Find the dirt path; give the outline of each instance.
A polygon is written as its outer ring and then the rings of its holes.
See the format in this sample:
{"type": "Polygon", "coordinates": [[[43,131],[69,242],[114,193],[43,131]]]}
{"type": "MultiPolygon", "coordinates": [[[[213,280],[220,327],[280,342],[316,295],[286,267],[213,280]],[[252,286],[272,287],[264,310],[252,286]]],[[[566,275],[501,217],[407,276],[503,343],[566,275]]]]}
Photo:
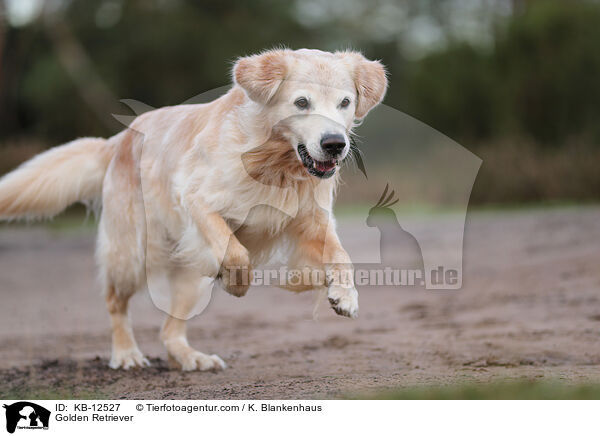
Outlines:
{"type": "MultiPolygon", "coordinates": [[[[475,213],[470,215],[465,240],[465,278],[463,290],[440,292],[373,288],[361,289],[361,318],[353,321],[336,316],[325,304],[320,308],[318,321],[312,320],[314,294],[293,295],[276,289],[253,289],[241,300],[219,291],[203,314],[190,323],[190,341],[202,351],[220,354],[230,367],[222,373],[182,373],[168,369],[157,334],[163,317],[144,294],[134,301],[132,315],[140,347],[151,359],[154,367],[141,371],[111,371],[106,366],[110,351],[109,320],[95,279],[92,233],[54,233],[42,228],[29,229],[6,227],[0,229],[0,394],[21,390],[70,393],[77,396],[101,395],[116,398],[194,398],[217,399],[254,398],[328,398],[355,392],[425,384],[449,384],[472,380],[483,381],[499,378],[547,378],[581,382],[600,380],[600,208],[594,208],[475,213]]],[[[340,220],[342,234],[351,236],[354,220],[340,220]]],[[[349,236],[342,238],[347,246],[357,242],[349,236]]]]}

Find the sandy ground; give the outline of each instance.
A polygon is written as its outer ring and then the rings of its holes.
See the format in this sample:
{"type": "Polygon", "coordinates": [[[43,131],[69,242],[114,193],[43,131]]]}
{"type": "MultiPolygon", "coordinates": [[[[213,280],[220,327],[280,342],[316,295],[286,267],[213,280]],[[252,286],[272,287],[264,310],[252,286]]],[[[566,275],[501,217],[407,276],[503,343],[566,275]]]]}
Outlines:
{"type": "MultiPolygon", "coordinates": [[[[469,215],[465,240],[465,281],[461,291],[433,291],[381,288],[361,288],[361,312],[358,320],[339,318],[325,304],[320,308],[318,320],[313,319],[314,294],[295,295],[275,289],[254,288],[241,300],[219,291],[205,312],[190,323],[190,342],[201,351],[220,354],[230,367],[221,373],[183,373],[170,369],[157,335],[163,316],[144,293],[133,301],[132,315],[140,348],[152,359],[152,368],[136,371],[114,371],[107,368],[110,346],[109,321],[95,277],[93,253],[94,235],[87,231],[56,233],[44,228],[0,228],[0,393],[24,389],[118,398],[219,399],[253,398],[268,399],[328,398],[406,386],[437,385],[527,377],[578,382],[600,382],[600,207],[500,212],[477,212],[469,215]]],[[[341,219],[341,234],[346,245],[359,244],[352,239],[353,219],[341,219]]]]}

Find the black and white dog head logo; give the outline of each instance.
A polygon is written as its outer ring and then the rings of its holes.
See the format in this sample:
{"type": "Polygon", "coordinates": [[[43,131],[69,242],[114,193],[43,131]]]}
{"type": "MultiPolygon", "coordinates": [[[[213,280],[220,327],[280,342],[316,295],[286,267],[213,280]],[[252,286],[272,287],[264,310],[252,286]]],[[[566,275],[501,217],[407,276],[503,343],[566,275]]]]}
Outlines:
{"type": "Polygon", "coordinates": [[[22,429],[48,429],[50,416],[50,411],[34,403],[22,401],[8,405],[2,405],[6,410],[6,428],[9,433],[14,433],[17,428],[22,429]]]}

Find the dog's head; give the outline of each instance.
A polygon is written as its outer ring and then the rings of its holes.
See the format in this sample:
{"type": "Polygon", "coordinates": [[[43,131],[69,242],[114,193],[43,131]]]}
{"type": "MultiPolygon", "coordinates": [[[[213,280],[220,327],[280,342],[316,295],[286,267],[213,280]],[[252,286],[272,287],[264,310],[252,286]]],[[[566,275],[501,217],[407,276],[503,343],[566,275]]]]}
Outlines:
{"type": "Polygon", "coordinates": [[[387,80],[384,67],[377,61],[369,61],[361,53],[349,51],[331,53],[304,49],[295,51],[287,50],[273,50],[257,55],[239,59],[233,68],[234,82],[244,89],[249,98],[261,107],[261,116],[278,137],[283,137],[296,152],[297,157],[311,175],[321,178],[328,178],[335,174],[338,165],[348,154],[350,145],[349,136],[356,121],[363,119],[372,108],[382,101],[387,88],[387,80]]]}

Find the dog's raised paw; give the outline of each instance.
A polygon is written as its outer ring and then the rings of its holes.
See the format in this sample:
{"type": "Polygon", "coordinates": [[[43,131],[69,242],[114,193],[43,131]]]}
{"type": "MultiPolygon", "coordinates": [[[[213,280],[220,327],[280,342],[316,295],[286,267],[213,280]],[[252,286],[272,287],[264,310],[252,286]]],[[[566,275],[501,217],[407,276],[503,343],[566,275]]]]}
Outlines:
{"type": "Polygon", "coordinates": [[[113,351],[113,354],[109,363],[109,367],[113,369],[124,369],[126,370],[134,368],[138,368],[149,367],[150,363],[147,358],[146,359],[138,348],[132,348],[121,350],[113,351]]]}
{"type": "Polygon", "coordinates": [[[338,288],[331,287],[328,292],[328,299],[333,310],[339,315],[351,318],[357,318],[359,309],[358,300],[358,292],[353,288],[344,288],[336,287],[338,288]]]}
{"type": "Polygon", "coordinates": [[[241,297],[245,295],[249,288],[252,277],[252,268],[250,264],[249,255],[247,249],[239,244],[229,246],[219,272],[219,277],[224,289],[229,293],[237,297],[241,297]]]}
{"type": "Polygon", "coordinates": [[[246,277],[244,278],[242,273],[234,274],[237,278],[234,280],[229,280],[229,271],[225,270],[223,274],[219,277],[222,288],[228,293],[234,296],[239,297],[243,297],[247,292],[250,286],[250,281],[251,279],[250,272],[246,271],[246,277]]]}

